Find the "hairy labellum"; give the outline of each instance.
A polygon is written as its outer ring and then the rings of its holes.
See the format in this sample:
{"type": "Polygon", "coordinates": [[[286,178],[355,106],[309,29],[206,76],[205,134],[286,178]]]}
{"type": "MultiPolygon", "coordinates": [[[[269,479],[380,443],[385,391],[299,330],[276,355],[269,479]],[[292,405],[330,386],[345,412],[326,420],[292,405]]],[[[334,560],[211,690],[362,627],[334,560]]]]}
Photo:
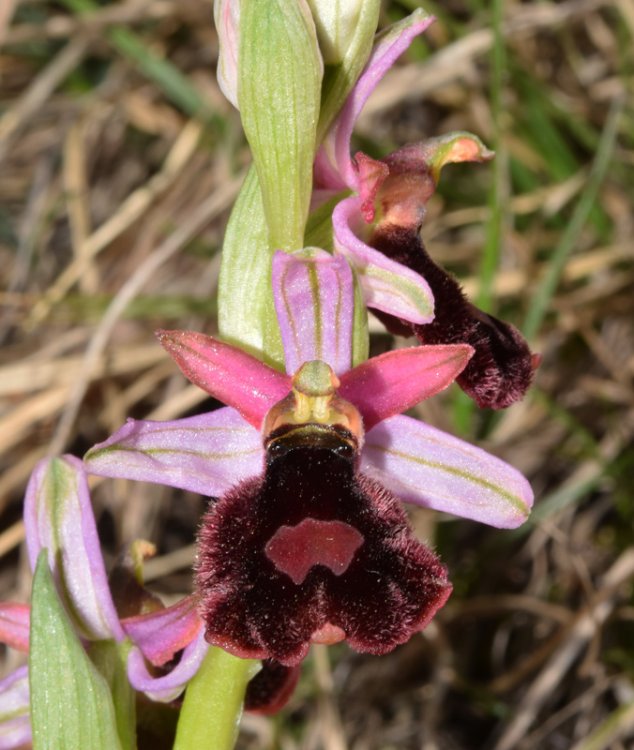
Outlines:
{"type": "Polygon", "coordinates": [[[266,440],[266,465],[263,475],[240,483],[212,506],[204,518],[199,537],[197,581],[208,641],[242,657],[274,659],[287,667],[297,665],[305,656],[312,641],[332,643],[345,638],[355,650],[383,655],[424,627],[451,592],[445,568],[431,551],[413,537],[397,499],[379,483],[357,472],[357,437],[339,425],[310,423],[280,426],[266,440]]]}
{"type": "Polygon", "coordinates": [[[480,407],[505,408],[523,397],[532,379],[533,372],[539,361],[536,355],[531,354],[526,341],[515,327],[483,312],[469,303],[456,280],[432,261],[421,240],[416,225],[402,226],[382,222],[373,233],[370,244],[388,257],[408,267],[423,276],[433,292],[435,303],[435,319],[426,325],[416,325],[381,312],[375,312],[390,331],[397,334],[413,333],[422,344],[467,343],[475,349],[474,355],[457,379],[457,383],[480,407]]]}

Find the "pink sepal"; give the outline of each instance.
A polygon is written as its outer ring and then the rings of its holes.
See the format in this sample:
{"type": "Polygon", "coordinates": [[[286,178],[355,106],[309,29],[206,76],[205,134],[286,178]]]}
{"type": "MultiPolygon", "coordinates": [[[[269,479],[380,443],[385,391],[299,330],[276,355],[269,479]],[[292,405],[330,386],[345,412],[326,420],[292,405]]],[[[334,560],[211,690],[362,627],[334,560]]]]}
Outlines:
{"type": "Polygon", "coordinates": [[[28,604],[9,602],[0,603],[0,642],[20,651],[27,652],[29,645],[30,609],[28,604]]]}
{"type": "Polygon", "coordinates": [[[235,408],[245,420],[259,429],[270,406],[285,397],[292,390],[290,377],[279,372],[239,349],[198,332],[174,330],[156,332],[161,344],[175,361],[185,376],[193,383],[227,405],[235,408]]]}
{"type": "Polygon", "coordinates": [[[392,351],[368,360],[342,376],[339,395],[353,403],[362,414],[366,432],[376,424],[413,406],[423,400],[447,388],[466,365],[473,353],[472,347],[465,345],[434,345],[408,348],[392,351]]]}
{"type": "Polygon", "coordinates": [[[272,266],[272,281],[275,305],[284,347],[287,372],[292,376],[306,361],[319,360],[327,362],[338,375],[348,370],[351,363],[354,292],[352,271],[345,259],[315,248],[308,248],[291,254],[279,251],[274,254],[272,266]]]}
{"type": "Polygon", "coordinates": [[[245,478],[259,474],[262,470],[264,458],[261,435],[233,409],[226,407],[208,413],[171,421],[130,420],[105,441],[92,447],[83,459],[89,472],[95,475],[158,483],[180,488],[208,496],[219,496],[245,478]]]}
{"type": "Polygon", "coordinates": [[[39,551],[47,547],[49,564],[61,598],[78,627],[82,636],[91,640],[110,639],[122,640],[123,633],[110,591],[93,513],[85,469],[82,462],[74,456],[66,455],[60,458],[44,459],[38,463],[30,478],[25,497],[24,509],[27,549],[31,566],[34,570],[39,551]]]}

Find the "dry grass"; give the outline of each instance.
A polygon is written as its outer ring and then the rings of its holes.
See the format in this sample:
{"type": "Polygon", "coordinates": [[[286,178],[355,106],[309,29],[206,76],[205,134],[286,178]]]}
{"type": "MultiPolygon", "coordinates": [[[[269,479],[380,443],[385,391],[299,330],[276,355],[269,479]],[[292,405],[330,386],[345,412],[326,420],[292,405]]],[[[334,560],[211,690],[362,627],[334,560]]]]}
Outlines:
{"type": "MultiPolygon", "coordinates": [[[[634,216],[633,83],[634,13],[628,0],[569,0],[559,3],[505,3],[501,20],[486,4],[457,2],[430,7],[440,19],[378,90],[359,127],[359,145],[373,154],[452,129],[469,129],[498,148],[497,167],[449,167],[423,232],[431,253],[459,274],[467,290],[528,331],[544,362],[527,400],[496,416],[477,413],[456,393],[422,406],[419,415],[442,428],[463,433],[516,465],[531,478],[538,500],[534,519],[517,533],[499,532],[418,512],[412,520],[437,546],[451,570],[456,589],[450,603],[427,631],[385,658],[360,657],[343,647],[314,653],[288,709],[272,720],[246,716],[239,746],[244,750],[512,750],[620,750],[634,743],[634,536],[634,216]]],[[[31,584],[22,549],[21,504],[25,483],[36,461],[49,451],[81,453],[119,426],[126,416],[176,417],[202,409],[203,394],[185,383],[152,340],[153,329],[168,326],[215,331],[215,294],[222,230],[248,160],[237,117],[219,93],[213,74],[217,44],[208,0],[101,1],[4,0],[0,5],[0,340],[0,448],[0,598],[26,601],[31,584]]],[[[160,550],[147,572],[167,597],[188,590],[191,545],[204,500],[147,485],[102,481],[94,493],[107,555],[135,537],[150,538],[160,550]]],[[[418,3],[402,0],[385,8],[384,23],[418,3]]],[[[6,668],[15,665],[16,654],[6,654],[6,668]]]]}

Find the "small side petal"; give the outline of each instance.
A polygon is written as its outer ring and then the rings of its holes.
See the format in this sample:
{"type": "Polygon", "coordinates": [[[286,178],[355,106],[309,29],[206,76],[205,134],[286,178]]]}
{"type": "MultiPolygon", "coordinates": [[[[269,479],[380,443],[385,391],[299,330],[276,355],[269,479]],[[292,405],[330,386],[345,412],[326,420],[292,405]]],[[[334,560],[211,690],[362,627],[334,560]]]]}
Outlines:
{"type": "Polygon", "coordinates": [[[273,256],[272,281],[276,308],[284,345],[287,372],[292,375],[306,362],[318,359],[327,362],[338,375],[347,371],[351,365],[354,289],[352,271],[343,257],[334,257],[325,251],[314,248],[308,248],[290,255],[280,251],[273,256]]]}
{"type": "Polygon", "coordinates": [[[359,183],[358,190],[360,201],[360,211],[366,223],[371,223],[375,217],[375,200],[378,192],[382,184],[389,174],[389,167],[384,162],[375,160],[360,151],[355,156],[355,160],[359,183]]]}
{"type": "Polygon", "coordinates": [[[227,405],[232,406],[251,424],[259,430],[265,415],[272,405],[286,396],[291,389],[290,378],[239,349],[198,332],[178,331],[158,331],[157,336],[161,344],[175,361],[185,376],[193,383],[227,405]]]}
{"type": "Polygon", "coordinates": [[[30,479],[25,496],[24,516],[28,552],[31,566],[34,571],[38,555],[43,548],[47,548],[49,565],[57,585],[60,596],[84,637],[91,639],[123,639],[123,634],[110,592],[96,528],[85,471],[82,462],[73,456],[67,455],[61,458],[45,459],[37,465],[30,479]]]}
{"type": "Polygon", "coordinates": [[[459,439],[406,416],[396,416],[377,426],[367,434],[362,456],[361,472],[378,480],[403,500],[501,528],[514,528],[525,522],[533,503],[533,494],[529,483],[521,473],[503,461],[459,439]]]}
{"type": "Polygon", "coordinates": [[[361,210],[360,199],[354,195],[338,203],[333,213],[334,250],[345,257],[356,271],[368,306],[416,324],[426,324],[432,321],[434,316],[434,299],[430,287],[424,278],[407,267],[388,258],[359,239],[351,228],[351,223],[361,222],[361,210]]]}
{"type": "Polygon", "coordinates": [[[0,604],[0,642],[20,651],[27,652],[29,643],[30,609],[29,605],[20,603],[8,602],[4,602],[0,604]]]}
{"type": "Polygon", "coordinates": [[[447,388],[464,368],[473,352],[472,347],[465,345],[440,345],[407,348],[388,352],[365,362],[342,376],[338,394],[354,404],[362,414],[366,431],[370,430],[375,424],[404,411],[425,399],[447,388]]]}
{"type": "Polygon", "coordinates": [[[354,125],[367,100],[385,74],[389,70],[396,60],[409,46],[415,37],[424,32],[435,18],[429,15],[423,9],[418,9],[408,17],[390,27],[378,38],[373,51],[365,68],[351,92],[339,116],[331,128],[317,157],[315,165],[315,175],[319,186],[339,189],[346,186],[355,189],[357,185],[357,177],[350,156],[350,140],[354,125]]]}
{"type": "Polygon", "coordinates": [[[185,648],[178,664],[167,674],[157,677],[151,675],[146,665],[141,651],[137,648],[131,649],[128,659],[128,677],[132,686],[137,690],[145,693],[150,699],[161,702],[169,702],[175,699],[185,688],[188,682],[196,673],[209,647],[204,638],[204,631],[202,627],[196,638],[185,648]]]}
{"type": "Polygon", "coordinates": [[[19,668],[5,678],[0,681],[0,750],[11,750],[28,746],[31,741],[31,730],[29,714],[29,693],[28,668],[24,666],[19,668]]]}
{"type": "Polygon", "coordinates": [[[160,666],[172,659],[177,652],[187,647],[197,636],[202,624],[197,612],[197,602],[193,596],[188,596],[170,607],[146,614],[125,618],[122,623],[125,632],[148,660],[156,666],[160,666]]]}
{"type": "Polygon", "coordinates": [[[218,496],[240,481],[261,472],[263,461],[262,439],[258,432],[233,409],[223,408],[212,412],[188,418],[165,422],[142,420],[130,420],[108,439],[90,449],[83,460],[90,474],[163,484],[210,496],[218,496]]]}

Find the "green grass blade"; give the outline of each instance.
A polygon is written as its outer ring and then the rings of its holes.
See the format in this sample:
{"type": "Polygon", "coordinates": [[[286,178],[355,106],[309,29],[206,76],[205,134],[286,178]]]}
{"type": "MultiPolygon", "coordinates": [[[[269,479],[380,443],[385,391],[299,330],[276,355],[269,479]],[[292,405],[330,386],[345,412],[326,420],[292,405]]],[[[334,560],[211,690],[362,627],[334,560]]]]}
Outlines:
{"type": "Polygon", "coordinates": [[[596,156],[591,168],[586,186],[580,197],[571,219],[554,251],[547,271],[537,290],[523,326],[524,335],[530,340],[536,335],[543,321],[558,284],[567,259],[577,243],[598,195],[599,190],[607,172],[615,146],[619,120],[623,105],[622,101],[616,99],[611,108],[599,145],[596,156]]]}
{"type": "MultiPolygon", "coordinates": [[[[133,63],[146,77],[154,82],[171,102],[188,115],[192,117],[198,116],[205,120],[219,120],[187,77],[170,62],[151,51],[140,37],[133,32],[123,27],[112,27],[106,33],[108,39],[118,52],[133,63]]],[[[62,4],[79,16],[99,9],[99,5],[92,0],[61,0],[62,4]]]]}

